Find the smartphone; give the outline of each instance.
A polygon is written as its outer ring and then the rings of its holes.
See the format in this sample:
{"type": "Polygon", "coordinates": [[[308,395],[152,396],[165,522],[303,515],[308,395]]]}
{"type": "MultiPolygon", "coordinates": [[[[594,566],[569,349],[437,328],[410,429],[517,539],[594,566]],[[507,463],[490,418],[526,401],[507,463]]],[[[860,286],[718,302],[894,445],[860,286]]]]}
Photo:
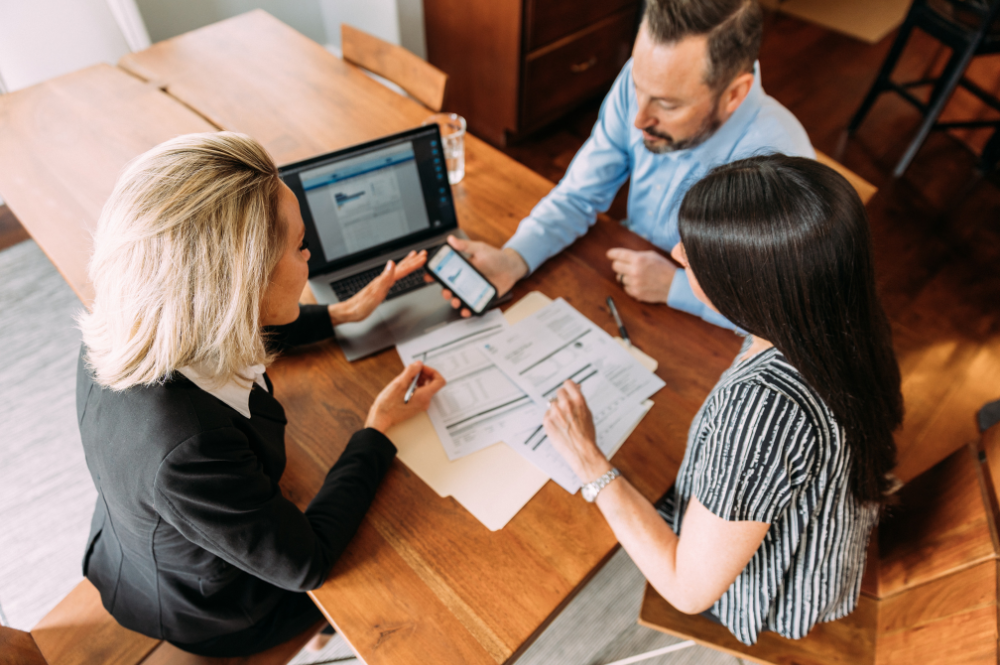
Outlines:
{"type": "Polygon", "coordinates": [[[481,315],[497,295],[497,289],[458,252],[446,244],[436,250],[428,260],[425,269],[430,274],[456,297],[475,315],[481,315]]]}

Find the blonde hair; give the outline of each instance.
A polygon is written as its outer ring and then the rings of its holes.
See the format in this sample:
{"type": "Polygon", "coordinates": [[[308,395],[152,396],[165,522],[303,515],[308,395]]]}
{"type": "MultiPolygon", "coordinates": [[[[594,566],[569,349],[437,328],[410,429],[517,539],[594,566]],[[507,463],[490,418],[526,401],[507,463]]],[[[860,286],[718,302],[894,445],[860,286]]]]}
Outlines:
{"type": "Polygon", "coordinates": [[[102,212],[96,232],[89,274],[96,293],[92,309],[80,319],[87,362],[98,384],[116,390],[162,382],[180,367],[194,365],[220,386],[248,366],[271,361],[261,329],[261,307],[271,275],[284,250],[285,231],[277,216],[279,181],[275,164],[263,147],[247,135],[229,132],[182,135],[159,145],[127,164],[102,212]]]}

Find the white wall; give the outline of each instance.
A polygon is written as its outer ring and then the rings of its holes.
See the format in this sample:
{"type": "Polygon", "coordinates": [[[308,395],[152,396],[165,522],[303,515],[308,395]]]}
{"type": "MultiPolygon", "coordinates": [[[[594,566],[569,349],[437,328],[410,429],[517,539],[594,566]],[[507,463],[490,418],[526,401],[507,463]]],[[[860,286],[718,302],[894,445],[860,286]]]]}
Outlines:
{"type": "Polygon", "coordinates": [[[346,22],[390,42],[402,45],[421,57],[426,57],[422,0],[135,0],[152,40],[159,41],[256,8],[262,8],[308,37],[339,52],[340,40],[340,23],[346,22]]]}
{"type": "Polygon", "coordinates": [[[422,0],[319,0],[327,36],[327,44],[339,52],[340,45],[340,24],[346,23],[392,43],[401,45],[422,58],[426,58],[426,47],[424,29],[422,0]]]}
{"type": "Polygon", "coordinates": [[[345,22],[393,43],[400,44],[422,58],[426,57],[422,0],[0,0],[0,92],[16,90],[100,62],[114,63],[132,48],[142,48],[149,37],[157,41],[257,8],[263,8],[317,42],[340,49],[340,23],[345,22]],[[109,4],[115,8],[129,37],[124,35],[109,4]],[[140,22],[131,20],[140,14],[148,33],[148,38],[140,22]]]}
{"type": "Polygon", "coordinates": [[[101,62],[114,63],[123,55],[129,52],[128,45],[105,0],[0,0],[0,76],[7,91],[17,90],[51,78],[101,62]]]}
{"type": "Polygon", "coordinates": [[[346,23],[395,44],[400,44],[399,14],[396,0],[319,0],[327,36],[327,43],[339,49],[341,41],[340,34],[340,23],[346,23]]]}
{"type": "MultiPolygon", "coordinates": [[[[325,43],[326,35],[318,0],[135,0],[151,38],[154,42],[163,40],[206,25],[256,9],[263,9],[310,38],[321,43],[325,43]]],[[[350,0],[350,2],[364,2],[364,0],[350,0]]]]}
{"type": "Polygon", "coordinates": [[[422,0],[397,0],[400,28],[400,44],[421,58],[426,60],[426,41],[422,0]]]}

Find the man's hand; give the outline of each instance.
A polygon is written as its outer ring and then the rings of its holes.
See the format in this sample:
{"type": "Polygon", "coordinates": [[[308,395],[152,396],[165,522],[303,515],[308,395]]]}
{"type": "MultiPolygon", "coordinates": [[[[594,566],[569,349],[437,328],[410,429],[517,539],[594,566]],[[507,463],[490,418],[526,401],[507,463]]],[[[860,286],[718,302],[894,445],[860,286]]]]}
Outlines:
{"type": "Polygon", "coordinates": [[[655,251],[645,251],[639,252],[622,248],[613,248],[605,254],[612,262],[612,269],[617,275],[617,279],[628,295],[642,302],[666,303],[673,277],[678,267],[674,263],[655,251]]]}
{"type": "MultiPolygon", "coordinates": [[[[522,257],[513,249],[499,249],[483,242],[460,239],[454,236],[448,236],[448,243],[453,249],[466,255],[471,264],[483,274],[497,290],[498,297],[507,293],[517,281],[528,274],[528,266],[522,257]]],[[[442,296],[456,309],[462,307],[461,301],[447,289],[442,289],[442,296]]],[[[472,312],[463,307],[460,314],[464,317],[470,317],[472,312]]],[[[429,282],[435,280],[428,274],[424,279],[429,282]]]]}
{"type": "Polygon", "coordinates": [[[426,261],[427,255],[426,250],[419,252],[412,251],[401,261],[397,264],[392,261],[388,262],[383,272],[352,297],[346,301],[329,305],[328,309],[334,326],[344,323],[361,321],[368,317],[384,300],[389,291],[396,281],[406,276],[423,266],[426,261]]]}

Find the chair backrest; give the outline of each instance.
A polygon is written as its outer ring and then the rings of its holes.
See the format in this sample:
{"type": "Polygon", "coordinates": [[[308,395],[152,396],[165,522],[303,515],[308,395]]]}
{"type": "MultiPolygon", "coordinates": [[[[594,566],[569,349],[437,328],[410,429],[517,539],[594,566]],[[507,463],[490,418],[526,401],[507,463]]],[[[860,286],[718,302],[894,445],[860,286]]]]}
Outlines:
{"type": "Polygon", "coordinates": [[[347,24],[341,24],[341,47],[344,60],[362,67],[396,84],[428,108],[436,112],[442,110],[447,80],[447,75],[443,72],[402,47],[384,41],[347,24]]]}
{"type": "Polygon", "coordinates": [[[48,665],[30,634],[10,627],[0,626],[0,662],[13,665],[48,665]]]}
{"type": "Polygon", "coordinates": [[[978,452],[974,443],[962,448],[900,489],[899,502],[880,520],[875,547],[869,549],[869,568],[876,578],[863,585],[857,609],[845,618],[817,625],[804,640],[787,640],[773,633],[762,633],[755,647],[743,646],[723,627],[703,617],[685,615],[672,607],[648,584],[639,617],[639,624],[758,662],[776,665],[849,665],[862,664],[887,665],[952,665],[956,663],[997,663],[1000,652],[997,636],[1000,549],[995,541],[997,504],[996,488],[1000,485],[1000,424],[985,433],[978,452]]]}
{"type": "Polygon", "coordinates": [[[122,665],[134,665],[143,661],[160,642],[122,627],[103,607],[99,592],[88,580],[84,579],[31,630],[31,635],[49,665],[87,665],[98,662],[122,665]]]}
{"type": "Polygon", "coordinates": [[[969,35],[979,32],[996,32],[1000,27],[997,22],[1000,17],[1000,0],[918,0],[913,7],[921,4],[949,24],[969,35]]]}
{"type": "Polygon", "coordinates": [[[725,627],[699,615],[687,615],[674,608],[647,583],[638,620],[638,624],[687,640],[693,640],[699,644],[755,662],[770,665],[875,665],[875,645],[877,621],[877,600],[863,594],[854,612],[838,621],[817,624],[806,638],[801,640],[789,640],[773,632],[764,632],[759,635],[757,643],[751,647],[739,642],[725,627]]]}
{"type": "Polygon", "coordinates": [[[832,168],[843,176],[856,190],[863,204],[867,204],[879,189],[867,181],[827,155],[817,150],[816,153],[816,160],[823,164],[832,168]]]}
{"type": "MultiPolygon", "coordinates": [[[[84,579],[28,633],[0,627],[0,663],[12,662],[18,665],[89,665],[96,663],[111,665],[231,665],[235,659],[210,658],[187,653],[169,643],[148,637],[122,627],[103,607],[99,593],[89,581],[84,579]],[[25,654],[21,660],[6,661],[7,653],[25,654]]],[[[323,625],[322,620],[311,630],[259,654],[239,659],[241,665],[284,665],[291,660],[323,625]]]]}

